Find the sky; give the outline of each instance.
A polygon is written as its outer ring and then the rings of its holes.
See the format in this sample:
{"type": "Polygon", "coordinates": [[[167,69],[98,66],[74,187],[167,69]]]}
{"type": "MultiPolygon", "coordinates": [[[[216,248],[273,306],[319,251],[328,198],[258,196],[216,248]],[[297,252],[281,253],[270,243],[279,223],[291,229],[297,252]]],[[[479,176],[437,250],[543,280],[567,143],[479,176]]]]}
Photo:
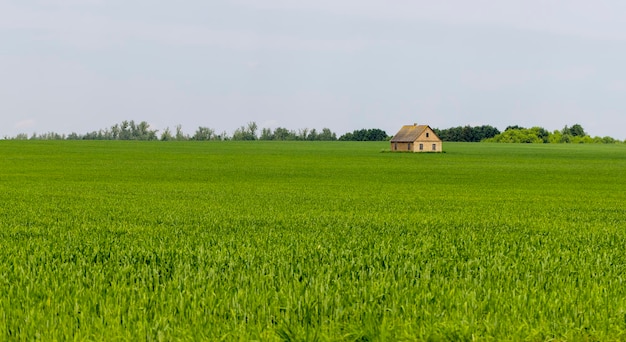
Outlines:
{"type": "Polygon", "coordinates": [[[230,133],[254,120],[260,128],[316,129],[329,128],[338,134],[364,128],[381,128],[392,136],[403,124],[427,124],[434,128],[487,125],[503,130],[509,125],[540,126],[551,131],[580,123],[589,135],[626,139],[626,2],[622,0],[441,0],[186,0],[182,1],[136,0],[1,0],[0,5],[0,137],[49,132],[81,134],[105,128],[125,120],[146,121],[159,132],[179,125],[190,135],[200,126],[230,133]]]}

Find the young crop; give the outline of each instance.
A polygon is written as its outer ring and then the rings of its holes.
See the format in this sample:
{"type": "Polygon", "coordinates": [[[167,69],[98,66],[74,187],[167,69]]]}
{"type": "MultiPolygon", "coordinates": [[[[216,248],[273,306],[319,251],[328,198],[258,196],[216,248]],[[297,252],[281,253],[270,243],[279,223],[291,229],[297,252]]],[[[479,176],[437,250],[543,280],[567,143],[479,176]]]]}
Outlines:
{"type": "Polygon", "coordinates": [[[226,142],[6,141],[0,143],[3,165],[0,175],[0,338],[10,340],[367,340],[618,340],[626,338],[626,255],[626,212],[624,208],[626,156],[625,146],[521,145],[447,143],[444,154],[379,153],[385,143],[327,142],[226,142]]]}

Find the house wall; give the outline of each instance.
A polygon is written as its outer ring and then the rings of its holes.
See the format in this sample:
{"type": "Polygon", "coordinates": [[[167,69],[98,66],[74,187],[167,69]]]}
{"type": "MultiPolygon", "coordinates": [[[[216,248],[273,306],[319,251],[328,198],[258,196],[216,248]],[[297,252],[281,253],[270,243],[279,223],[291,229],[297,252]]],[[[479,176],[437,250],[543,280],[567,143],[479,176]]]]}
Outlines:
{"type": "Polygon", "coordinates": [[[391,142],[391,151],[415,151],[414,148],[415,143],[411,143],[397,142],[398,143],[391,142]]]}
{"type": "Polygon", "coordinates": [[[426,152],[442,152],[442,142],[438,140],[424,140],[422,141],[417,141],[413,143],[402,143],[400,142],[396,143],[392,142],[390,146],[391,151],[397,151],[426,152]],[[419,149],[421,143],[423,146],[423,150],[419,149]],[[435,150],[433,150],[432,145],[435,144],[435,150]]]}
{"type": "Polygon", "coordinates": [[[435,141],[429,140],[427,141],[417,141],[414,143],[414,147],[413,152],[442,152],[442,142],[440,141],[435,141]],[[420,144],[423,144],[423,150],[420,150],[420,144]],[[435,149],[433,151],[433,145],[435,145],[435,149]]]}

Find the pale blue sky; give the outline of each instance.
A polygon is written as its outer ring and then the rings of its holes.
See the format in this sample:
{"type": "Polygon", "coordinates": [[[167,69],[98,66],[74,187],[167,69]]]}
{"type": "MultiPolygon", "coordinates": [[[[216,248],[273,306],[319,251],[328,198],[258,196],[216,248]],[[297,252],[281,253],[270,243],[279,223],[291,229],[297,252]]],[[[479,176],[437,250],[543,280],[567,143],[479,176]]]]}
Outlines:
{"type": "Polygon", "coordinates": [[[174,2],[138,0],[3,0],[0,4],[0,137],[32,132],[84,133],[113,125],[123,120],[148,121],[156,130],[181,124],[185,132],[192,134],[199,125],[230,132],[252,120],[261,127],[318,128],[328,127],[339,134],[362,128],[382,128],[392,135],[401,125],[415,122],[441,128],[463,125],[491,124],[502,130],[508,125],[539,126],[552,130],[579,123],[591,134],[626,139],[626,2],[614,0],[435,1],[395,0],[226,0],[222,1],[192,0],[174,2]]]}

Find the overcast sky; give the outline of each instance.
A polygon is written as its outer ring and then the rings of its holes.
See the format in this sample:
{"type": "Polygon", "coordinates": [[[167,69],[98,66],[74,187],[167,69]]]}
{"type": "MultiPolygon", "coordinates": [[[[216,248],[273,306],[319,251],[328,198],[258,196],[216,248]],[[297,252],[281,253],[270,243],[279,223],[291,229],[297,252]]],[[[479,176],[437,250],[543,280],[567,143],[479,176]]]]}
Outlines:
{"type": "Polygon", "coordinates": [[[181,124],[185,133],[192,134],[199,125],[230,133],[251,121],[268,128],[329,128],[339,134],[362,128],[381,128],[393,135],[402,124],[420,123],[439,128],[488,124],[503,130],[509,125],[540,126],[552,130],[579,123],[592,135],[626,139],[626,0],[441,0],[187,0],[181,1],[127,0],[1,0],[0,5],[0,137],[32,132],[83,133],[108,127],[123,120],[147,121],[156,130],[181,124]]]}

